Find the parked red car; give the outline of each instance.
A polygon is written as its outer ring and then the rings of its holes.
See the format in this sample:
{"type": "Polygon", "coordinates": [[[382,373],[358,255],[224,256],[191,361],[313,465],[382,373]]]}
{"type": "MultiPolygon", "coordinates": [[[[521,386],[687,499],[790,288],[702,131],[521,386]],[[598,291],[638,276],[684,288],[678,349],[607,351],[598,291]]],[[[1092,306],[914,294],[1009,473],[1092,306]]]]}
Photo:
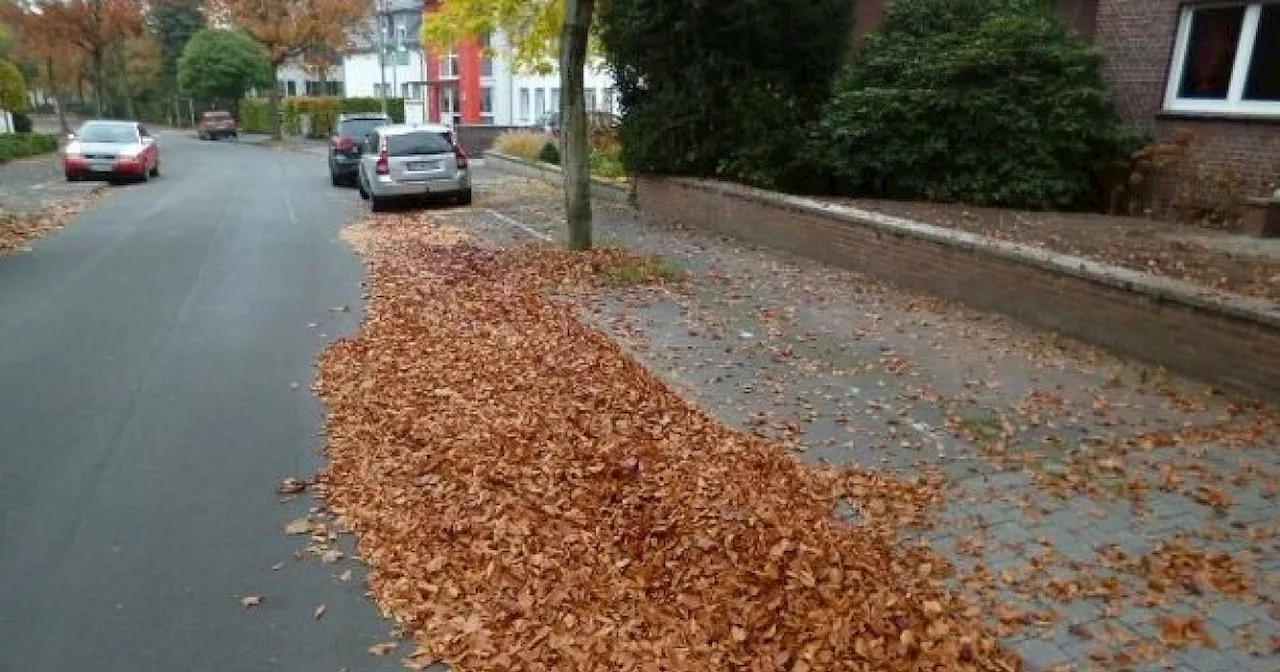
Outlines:
{"type": "Polygon", "coordinates": [[[145,181],[160,175],[160,149],[155,139],[141,123],[129,121],[91,120],[84,123],[78,131],[69,136],[69,140],[63,151],[63,163],[65,175],[68,181],[77,181],[87,179],[103,179],[111,181],[126,179],[145,181]]]}
{"type": "Polygon", "coordinates": [[[226,137],[237,138],[237,132],[236,121],[229,111],[212,110],[204,112],[197,128],[199,138],[203,140],[215,140],[226,137]]]}

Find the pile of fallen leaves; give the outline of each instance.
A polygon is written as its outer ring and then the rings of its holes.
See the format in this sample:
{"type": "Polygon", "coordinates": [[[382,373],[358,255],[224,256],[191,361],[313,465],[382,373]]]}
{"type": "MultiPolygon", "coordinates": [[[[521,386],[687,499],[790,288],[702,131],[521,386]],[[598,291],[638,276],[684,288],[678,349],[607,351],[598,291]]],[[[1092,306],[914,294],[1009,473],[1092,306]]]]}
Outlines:
{"type": "Polygon", "coordinates": [[[24,249],[37,239],[64,226],[86,209],[89,205],[99,198],[97,191],[45,209],[38,214],[30,215],[13,214],[0,211],[0,255],[19,249],[24,249]]]}
{"type": "Polygon", "coordinates": [[[903,548],[896,534],[901,526],[922,523],[941,496],[936,479],[907,484],[875,473],[804,466],[775,444],[729,430],[683,400],[601,334],[583,325],[569,306],[545,298],[545,287],[590,284],[613,264],[633,262],[621,250],[573,255],[544,248],[497,252],[460,242],[456,232],[421,226],[363,226],[351,237],[367,256],[371,275],[369,316],[359,337],[334,344],[322,358],[318,389],[326,400],[329,468],[321,477],[329,505],[358,536],[360,555],[371,565],[370,586],[378,603],[420,647],[405,662],[416,669],[442,659],[464,670],[1016,670],[1020,664],[977,625],[979,614],[942,590],[946,564],[924,548],[903,548]],[[857,510],[854,520],[835,515],[842,501],[857,510]]]}

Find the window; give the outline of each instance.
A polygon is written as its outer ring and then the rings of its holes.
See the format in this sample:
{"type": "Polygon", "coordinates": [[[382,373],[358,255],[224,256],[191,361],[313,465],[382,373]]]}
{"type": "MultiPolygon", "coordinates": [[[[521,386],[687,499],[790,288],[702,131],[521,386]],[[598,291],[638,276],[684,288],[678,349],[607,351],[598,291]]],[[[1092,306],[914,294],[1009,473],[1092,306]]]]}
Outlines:
{"type": "Polygon", "coordinates": [[[596,111],[597,107],[596,89],[592,87],[584,88],[585,102],[585,107],[587,111],[596,111]]]}
{"type": "Polygon", "coordinates": [[[556,110],[560,108],[561,94],[561,90],[558,88],[552,88],[550,91],[549,109],[556,110]]]}
{"type": "Polygon", "coordinates": [[[411,90],[410,83],[406,82],[400,84],[400,97],[404,99],[410,99],[410,92],[411,90]]]}
{"type": "Polygon", "coordinates": [[[459,58],[456,52],[452,49],[441,58],[440,78],[457,78],[459,75],[459,58]]]}
{"type": "Polygon", "coordinates": [[[291,97],[297,95],[297,83],[293,80],[289,80],[286,84],[286,95],[291,97]]]}
{"type": "Polygon", "coordinates": [[[1274,64],[1280,63],[1280,1],[1261,1],[1187,7],[1182,10],[1165,99],[1165,109],[1172,112],[1217,113],[1258,116],[1280,116],[1280,68],[1274,64]]]}
{"type": "Polygon", "coordinates": [[[546,112],[545,89],[539,88],[535,90],[535,112],[536,116],[540,117],[546,112]]]}
{"type": "Polygon", "coordinates": [[[493,124],[494,119],[493,114],[494,105],[493,94],[493,87],[489,86],[481,87],[481,106],[480,115],[482,124],[493,124]]]}
{"type": "Polygon", "coordinates": [[[494,69],[493,59],[491,55],[492,49],[492,36],[491,32],[485,32],[481,38],[481,45],[482,49],[481,74],[482,77],[492,77],[494,69]]]}
{"type": "Polygon", "coordinates": [[[447,153],[452,153],[453,148],[444,137],[432,132],[421,131],[388,136],[388,154],[397,157],[447,153]]]}
{"type": "Polygon", "coordinates": [[[602,97],[603,98],[602,105],[603,110],[610,112],[614,112],[614,90],[610,87],[606,87],[601,91],[603,92],[602,97]]]}
{"type": "Polygon", "coordinates": [[[528,119],[530,116],[530,90],[526,87],[522,87],[519,92],[519,113],[521,119],[528,119]]]}
{"type": "Polygon", "coordinates": [[[394,39],[397,46],[403,44],[407,41],[407,35],[406,16],[398,14],[394,18],[394,39]]]}

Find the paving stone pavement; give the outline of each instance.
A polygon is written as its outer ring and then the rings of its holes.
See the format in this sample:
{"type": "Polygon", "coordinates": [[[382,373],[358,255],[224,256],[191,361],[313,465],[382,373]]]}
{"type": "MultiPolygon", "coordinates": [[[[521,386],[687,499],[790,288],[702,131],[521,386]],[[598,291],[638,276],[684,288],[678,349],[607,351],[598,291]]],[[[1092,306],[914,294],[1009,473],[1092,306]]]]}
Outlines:
{"type": "MultiPolygon", "coordinates": [[[[948,476],[947,504],[930,530],[904,532],[903,543],[928,543],[956,567],[954,589],[972,601],[1032,670],[1280,671],[1280,425],[1276,407],[1226,394],[1090,347],[854,274],[698,232],[646,227],[624,208],[596,204],[599,241],[657,254],[688,272],[688,280],[679,287],[620,291],[585,311],[587,318],[625,345],[644,365],[728,424],[790,443],[805,461],[882,467],[909,478],[933,468],[948,476]]],[[[486,178],[498,185],[477,199],[477,209],[456,216],[481,235],[506,243],[529,238],[486,211],[496,212],[546,236],[561,238],[561,192],[540,183],[499,175],[486,178]]]]}

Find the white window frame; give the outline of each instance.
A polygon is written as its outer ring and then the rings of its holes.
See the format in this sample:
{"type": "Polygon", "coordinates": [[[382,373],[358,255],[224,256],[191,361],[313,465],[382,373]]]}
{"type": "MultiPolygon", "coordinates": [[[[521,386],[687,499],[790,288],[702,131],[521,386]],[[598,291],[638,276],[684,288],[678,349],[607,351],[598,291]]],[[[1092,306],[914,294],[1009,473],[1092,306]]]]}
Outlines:
{"type": "Polygon", "coordinates": [[[528,87],[521,87],[519,90],[519,99],[520,119],[525,120],[529,119],[531,115],[531,104],[530,91],[528,87]]]}
{"type": "Polygon", "coordinates": [[[1254,117],[1280,117],[1280,101],[1249,101],[1242,98],[1254,50],[1262,7],[1266,5],[1280,5],[1276,0],[1251,0],[1247,2],[1242,1],[1193,4],[1186,5],[1181,9],[1172,60],[1170,64],[1163,108],[1164,112],[1254,117]],[[1245,9],[1226,100],[1214,100],[1183,98],[1178,97],[1185,72],[1194,13],[1198,9],[1241,6],[1245,9]]]}
{"type": "Polygon", "coordinates": [[[458,79],[460,62],[456,49],[451,48],[440,58],[440,79],[458,79]]]}

